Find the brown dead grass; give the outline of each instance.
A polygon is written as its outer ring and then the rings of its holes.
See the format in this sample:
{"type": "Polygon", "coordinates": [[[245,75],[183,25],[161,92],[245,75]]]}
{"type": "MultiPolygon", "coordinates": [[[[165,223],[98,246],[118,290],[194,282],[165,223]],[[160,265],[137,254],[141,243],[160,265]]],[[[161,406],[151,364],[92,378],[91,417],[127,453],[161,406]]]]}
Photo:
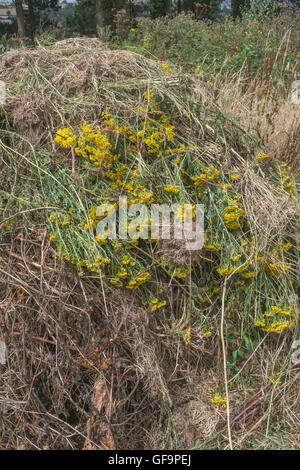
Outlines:
{"type": "Polygon", "coordinates": [[[132,85],[135,90],[129,94],[125,104],[122,98],[117,104],[120,115],[126,108],[126,119],[130,118],[128,111],[131,107],[134,117],[136,105],[136,85],[140,82],[145,85],[156,76],[158,81],[165,81],[159,64],[136,54],[127,51],[111,50],[98,39],[68,39],[46,48],[41,46],[33,50],[19,49],[0,55],[0,77],[7,85],[7,103],[2,109],[13,126],[15,130],[29,139],[32,145],[44,145],[54,140],[53,136],[59,127],[75,126],[79,127],[84,120],[91,122],[99,120],[102,112],[112,99],[119,99],[114,95],[110,95],[109,87],[113,89],[119,87],[130,90],[132,85]]]}
{"type": "MultiPolygon", "coordinates": [[[[181,337],[169,331],[154,318],[150,319],[138,296],[119,297],[114,291],[103,291],[99,280],[87,277],[80,279],[71,267],[62,263],[57,265],[50,245],[42,228],[37,238],[21,230],[13,242],[3,243],[0,249],[1,273],[1,337],[7,345],[7,364],[0,367],[0,397],[3,416],[0,439],[2,448],[34,449],[142,449],[151,446],[149,428],[158,426],[162,409],[171,410],[175,405],[175,415],[180,413],[182,399],[192,418],[191,426],[204,435],[213,431],[218,420],[210,401],[210,394],[197,398],[198,391],[191,391],[196,384],[206,387],[198,370],[203,370],[212,360],[213,351],[205,351],[203,340],[194,340],[188,351],[181,337]]],[[[180,446],[193,445],[182,436],[180,446]]],[[[175,318],[170,318],[169,329],[175,328],[175,318]]],[[[167,425],[163,418],[162,427],[167,425]]]]}
{"type": "MultiPolygon", "coordinates": [[[[217,103],[223,112],[230,113],[237,118],[239,124],[254,135],[258,135],[261,139],[263,145],[266,150],[273,158],[298,165],[300,154],[300,106],[292,103],[291,96],[283,85],[278,84],[275,88],[270,82],[261,82],[257,79],[253,79],[252,83],[249,83],[249,79],[243,76],[243,71],[241,74],[225,83],[216,84],[217,103]]],[[[298,79],[295,71],[289,81],[298,79]]]]}

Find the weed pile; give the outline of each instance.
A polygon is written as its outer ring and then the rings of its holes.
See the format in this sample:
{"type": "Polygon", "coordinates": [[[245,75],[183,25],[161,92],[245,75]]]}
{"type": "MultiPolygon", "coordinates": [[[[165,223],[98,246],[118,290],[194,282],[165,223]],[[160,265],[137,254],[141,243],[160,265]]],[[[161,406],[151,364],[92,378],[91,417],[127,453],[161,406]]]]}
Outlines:
{"type": "Polygon", "coordinates": [[[204,79],[180,72],[171,66],[128,51],[112,50],[96,39],[70,39],[48,47],[10,51],[0,57],[0,78],[7,83],[7,103],[1,107],[0,156],[0,211],[1,336],[7,345],[7,363],[0,368],[1,444],[3,448],[167,449],[221,447],[243,442],[262,423],[266,423],[266,437],[270,433],[272,412],[283,413],[283,395],[291,411],[287,426],[294,426],[296,370],[291,363],[291,343],[297,338],[298,326],[299,207],[297,186],[291,166],[266,153],[259,140],[223,112],[204,79]],[[204,205],[205,237],[202,249],[187,249],[186,240],[163,240],[160,232],[145,238],[149,214],[134,214],[134,204],[142,204],[148,209],[153,204],[178,204],[172,223],[195,220],[197,203],[204,205]],[[131,238],[107,239],[107,227],[96,230],[104,215],[117,212],[124,197],[132,211],[127,228],[131,238]],[[106,214],[99,215],[98,206],[107,206],[106,214]]]}

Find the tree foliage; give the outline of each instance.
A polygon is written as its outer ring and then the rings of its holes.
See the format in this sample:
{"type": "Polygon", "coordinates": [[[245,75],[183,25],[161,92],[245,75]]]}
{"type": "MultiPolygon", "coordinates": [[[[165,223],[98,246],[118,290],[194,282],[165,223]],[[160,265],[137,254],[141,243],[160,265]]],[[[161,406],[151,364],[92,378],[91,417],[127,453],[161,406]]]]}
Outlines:
{"type": "Polygon", "coordinates": [[[26,29],[31,32],[32,36],[36,31],[41,32],[51,24],[54,24],[56,21],[56,15],[60,8],[59,4],[59,0],[25,0],[24,4],[27,4],[28,8],[25,12],[26,29]]]}
{"type": "Polygon", "coordinates": [[[179,13],[183,11],[188,12],[192,12],[196,17],[209,18],[213,19],[216,15],[217,11],[219,7],[223,0],[207,0],[203,1],[191,0],[177,0],[173,1],[169,0],[149,0],[149,10],[151,18],[155,18],[165,16],[168,14],[174,14],[179,13]]]}
{"type": "Polygon", "coordinates": [[[170,8],[172,1],[170,4],[170,0],[150,0],[149,3],[149,12],[152,19],[164,16],[168,13],[170,13],[170,8]]]}
{"type": "Polygon", "coordinates": [[[66,24],[68,28],[72,33],[76,32],[85,35],[90,35],[95,34],[96,30],[95,2],[94,0],[79,0],[76,5],[74,13],[71,17],[67,18],[66,24]]]}
{"type": "Polygon", "coordinates": [[[127,6],[126,0],[78,0],[75,9],[74,15],[67,20],[67,25],[70,31],[86,35],[92,35],[96,34],[96,27],[98,22],[98,26],[113,26],[114,16],[117,11],[127,6]],[[99,19],[101,16],[101,25],[99,19]]]}

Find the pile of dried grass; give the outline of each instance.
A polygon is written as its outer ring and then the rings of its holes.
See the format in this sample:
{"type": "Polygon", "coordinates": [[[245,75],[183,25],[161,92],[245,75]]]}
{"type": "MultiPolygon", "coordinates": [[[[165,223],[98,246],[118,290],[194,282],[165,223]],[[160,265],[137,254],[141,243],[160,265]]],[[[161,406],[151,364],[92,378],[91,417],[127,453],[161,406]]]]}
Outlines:
{"type": "MultiPolygon", "coordinates": [[[[91,275],[80,278],[72,265],[55,262],[55,252],[46,237],[45,224],[33,230],[16,226],[13,240],[8,230],[0,246],[1,317],[0,334],[7,346],[7,364],[0,369],[0,397],[3,413],[1,425],[1,444],[2,448],[77,449],[82,448],[105,449],[186,448],[211,437],[225,425],[226,410],[215,410],[210,401],[212,391],[222,387],[222,362],[219,337],[216,333],[208,348],[198,324],[193,324],[193,337],[188,349],[179,334],[190,325],[190,292],[170,284],[164,293],[172,307],[167,320],[148,314],[140,295],[119,293],[104,285],[101,279],[91,275]]],[[[11,147],[4,138],[1,142],[2,157],[10,151],[14,158],[22,155],[35,164],[35,148],[54,149],[53,136],[59,127],[79,127],[83,121],[97,122],[106,106],[112,105],[120,121],[135,122],[137,115],[137,100],[146,87],[154,87],[161,96],[170,98],[182,120],[181,139],[188,143],[192,136],[187,132],[191,117],[189,106],[182,103],[181,97],[191,95],[187,77],[165,76],[160,64],[129,52],[108,50],[99,40],[71,39],[47,48],[13,51],[0,57],[0,78],[8,84],[8,103],[1,111],[1,118],[6,124],[11,147]]],[[[246,146],[247,135],[243,134],[230,158],[224,148],[231,145],[231,123],[225,122],[221,138],[214,129],[215,107],[207,102],[204,84],[201,102],[206,102],[203,115],[193,114],[193,137],[197,144],[194,158],[221,163],[225,170],[232,168],[244,175],[240,185],[254,225],[259,230],[268,214],[268,235],[288,226],[296,212],[290,203],[286,213],[286,199],[282,191],[274,192],[263,179],[246,171],[243,165],[251,146],[246,146]],[[269,216],[273,204],[279,217],[269,216]]],[[[162,247],[171,259],[179,256],[178,247],[162,247]]],[[[16,182],[22,165],[23,159],[16,170],[16,182]]],[[[231,410],[238,413],[238,408],[234,403],[231,410]]],[[[10,199],[5,192],[5,203],[10,199]]],[[[287,354],[287,345],[281,352],[287,354]]]]}
{"type": "MultiPolygon", "coordinates": [[[[56,265],[52,255],[52,248],[46,238],[46,232],[42,228],[37,239],[22,228],[13,242],[2,243],[0,250],[1,295],[0,299],[1,317],[0,326],[1,338],[5,341],[8,353],[6,366],[0,366],[0,400],[2,412],[0,438],[2,448],[35,449],[110,449],[114,448],[139,449],[152,446],[154,437],[149,430],[157,428],[160,420],[164,422],[163,412],[170,418],[173,401],[179,413],[182,401],[195,412],[195,396],[190,387],[203,381],[201,375],[213,358],[213,350],[205,351],[203,341],[195,342],[189,352],[178,338],[170,344],[170,337],[163,326],[153,319],[149,321],[149,316],[135,295],[121,298],[113,291],[102,290],[100,281],[87,276],[81,280],[71,268],[63,263],[56,265]]],[[[206,425],[206,417],[197,418],[197,432],[208,437],[216,427],[206,425]]],[[[213,407],[206,403],[214,423],[219,419],[213,407]]],[[[184,433],[178,445],[186,446],[184,433]]]]}
{"type": "MultiPolygon", "coordinates": [[[[83,121],[97,121],[100,117],[107,104],[114,100],[119,109],[120,114],[125,105],[128,119],[128,109],[132,108],[133,114],[136,107],[136,93],[140,86],[150,85],[154,82],[161,83],[167,82],[159,63],[134,53],[122,50],[111,50],[98,39],[82,39],[63,40],[50,47],[39,47],[35,49],[19,49],[5,53],[0,58],[0,76],[7,86],[7,103],[4,109],[8,114],[10,121],[17,132],[29,138],[31,143],[35,145],[45,144],[59,127],[81,125],[83,121]],[[118,93],[121,87],[122,91],[130,90],[125,103],[118,93]]],[[[167,81],[172,82],[172,78],[167,81]]]]}
{"type": "MultiPolygon", "coordinates": [[[[1,412],[0,441],[3,449],[145,449],[191,448],[196,445],[210,447],[211,439],[216,433],[224,433],[227,410],[216,410],[210,402],[212,390],[221,389],[223,380],[220,344],[218,339],[207,348],[199,331],[195,327],[190,348],[186,348],[180,337],[170,333],[167,326],[154,317],[151,318],[135,294],[122,298],[113,291],[104,290],[100,280],[87,276],[81,279],[67,263],[55,263],[52,249],[42,226],[36,237],[24,229],[20,230],[14,241],[8,240],[0,246],[1,293],[0,298],[0,334],[7,347],[7,363],[0,367],[0,396],[1,412]]],[[[250,433],[262,419],[266,420],[268,407],[267,390],[254,402],[250,414],[247,406],[242,414],[239,405],[246,392],[241,389],[232,395],[231,409],[236,432],[243,436],[245,429],[250,433]]],[[[274,399],[283,397],[289,403],[283,410],[292,424],[297,408],[297,400],[296,373],[289,372],[289,384],[285,382],[274,399]],[[293,394],[286,398],[287,389],[293,394]]],[[[169,325],[173,331],[180,329],[179,319],[172,315],[169,325]]],[[[288,347],[287,343],[280,349],[283,357],[288,353],[288,347]]],[[[263,358],[272,351],[271,342],[269,348],[262,351],[263,358]]],[[[262,373],[253,364],[253,376],[262,373]]],[[[177,295],[171,286],[169,296],[177,295]]],[[[273,346],[273,353],[278,358],[277,348],[273,346]]],[[[270,374],[267,363],[266,380],[270,374]]]]}

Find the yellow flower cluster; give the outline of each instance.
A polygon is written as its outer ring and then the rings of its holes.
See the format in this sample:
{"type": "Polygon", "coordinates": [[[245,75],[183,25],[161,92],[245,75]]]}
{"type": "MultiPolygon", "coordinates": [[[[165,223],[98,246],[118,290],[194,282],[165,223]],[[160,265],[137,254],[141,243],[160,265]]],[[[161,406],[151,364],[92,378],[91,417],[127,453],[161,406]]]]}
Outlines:
{"type": "Polygon", "coordinates": [[[228,190],[232,189],[232,186],[230,184],[222,183],[224,182],[220,183],[220,185],[222,189],[227,191],[228,190]]]}
{"type": "Polygon", "coordinates": [[[296,326],[297,316],[300,312],[294,309],[290,308],[284,309],[280,307],[273,306],[270,311],[265,312],[262,318],[256,322],[256,326],[261,328],[260,329],[265,332],[271,332],[279,334],[284,331],[292,328],[296,326]]]}
{"type": "MultiPolygon", "coordinates": [[[[110,283],[115,286],[118,287],[123,287],[123,280],[127,279],[130,275],[126,268],[122,268],[116,273],[115,278],[110,279],[110,283]]],[[[138,287],[146,282],[151,278],[151,274],[147,273],[145,275],[133,277],[129,282],[126,288],[131,289],[137,289],[138,287]]]]}
{"type": "Polygon", "coordinates": [[[290,177],[291,167],[289,166],[285,163],[284,163],[280,165],[281,169],[282,177],[281,188],[285,190],[291,194],[294,194],[295,192],[295,184],[293,183],[292,182],[290,177]]]}
{"type": "Polygon", "coordinates": [[[119,155],[114,154],[112,151],[112,145],[110,142],[108,137],[99,129],[96,131],[89,125],[85,122],[81,128],[82,130],[80,137],[78,140],[78,145],[75,149],[75,153],[81,156],[86,159],[89,159],[95,165],[101,167],[110,168],[113,162],[119,158],[119,155]]]}
{"type": "MultiPolygon", "coordinates": [[[[175,137],[175,127],[171,125],[165,114],[155,109],[154,102],[154,93],[152,89],[150,89],[143,94],[144,99],[152,114],[153,112],[157,117],[157,121],[150,119],[145,119],[141,128],[137,133],[136,136],[131,136],[129,140],[142,141],[148,154],[155,154],[160,157],[165,154],[167,155],[173,152],[171,149],[165,149],[167,142],[172,142],[175,137]]],[[[147,109],[143,106],[139,108],[143,113],[146,113],[147,109]]]]}
{"type": "Polygon", "coordinates": [[[132,267],[136,265],[136,263],[133,258],[127,255],[125,256],[124,256],[122,260],[122,264],[126,266],[128,265],[132,266],[132,267]]]}
{"type": "Polygon", "coordinates": [[[74,222],[77,218],[77,215],[70,212],[69,214],[63,214],[59,213],[51,214],[49,218],[49,220],[53,223],[57,222],[58,225],[62,228],[63,228],[70,225],[73,220],[74,222]]]}
{"type": "Polygon", "coordinates": [[[220,176],[220,171],[213,166],[210,166],[202,168],[202,173],[197,177],[192,177],[193,182],[194,180],[194,185],[197,187],[198,191],[198,197],[201,198],[202,196],[207,182],[218,181],[218,180],[220,176]]]}
{"type": "Polygon", "coordinates": [[[184,336],[184,341],[187,346],[190,342],[191,338],[191,328],[188,328],[184,336]]]}
{"type": "Polygon", "coordinates": [[[143,93],[143,97],[145,101],[150,107],[152,110],[154,106],[154,93],[153,89],[148,89],[147,91],[143,93]]]}
{"type": "MultiPolygon", "coordinates": [[[[86,266],[88,270],[96,272],[99,272],[99,268],[106,265],[108,265],[112,262],[109,259],[101,256],[99,256],[94,263],[89,264],[88,262],[83,262],[83,264],[81,264],[86,266]]],[[[100,271],[101,273],[101,270],[100,271]]]]}
{"type": "Polygon", "coordinates": [[[69,128],[63,128],[58,130],[54,139],[57,144],[61,147],[65,149],[69,149],[73,147],[76,144],[77,138],[69,128]]]}
{"type": "Polygon", "coordinates": [[[111,278],[110,283],[113,285],[117,287],[123,287],[123,284],[121,280],[116,278],[117,279],[112,279],[111,278]]]}
{"type": "Polygon", "coordinates": [[[153,193],[141,185],[132,183],[131,185],[126,185],[126,189],[129,195],[134,196],[129,200],[130,204],[152,204],[154,201],[154,197],[153,193]]]}
{"type": "Polygon", "coordinates": [[[140,177],[137,170],[130,171],[126,166],[122,164],[114,171],[110,171],[105,175],[113,182],[112,189],[117,190],[117,189],[125,191],[133,198],[129,199],[130,204],[152,204],[154,201],[154,194],[138,182],[140,177]]]}
{"type": "Polygon", "coordinates": [[[201,334],[203,337],[208,337],[212,336],[212,331],[208,331],[210,330],[206,331],[202,331],[201,334]]]}
{"type": "Polygon", "coordinates": [[[218,272],[220,276],[228,276],[234,271],[235,271],[236,268],[234,267],[229,267],[227,268],[221,268],[217,269],[217,273],[218,272]]]}
{"type": "Polygon", "coordinates": [[[111,240],[111,244],[114,249],[115,250],[117,251],[122,249],[122,244],[121,242],[117,240],[113,240],[112,242],[111,240]]]}
{"type": "Polygon", "coordinates": [[[94,206],[89,211],[89,217],[88,222],[84,225],[86,229],[89,229],[89,225],[91,226],[93,230],[95,230],[99,221],[106,217],[112,216],[118,207],[117,203],[112,204],[108,201],[103,201],[102,203],[101,201],[101,206],[108,206],[106,211],[101,215],[97,215],[97,210],[98,208],[94,206]]]}
{"type": "Polygon", "coordinates": [[[132,139],[133,133],[131,129],[127,126],[119,126],[116,122],[116,121],[112,116],[112,114],[108,112],[111,108],[107,108],[107,111],[102,112],[102,115],[104,119],[104,123],[107,128],[106,131],[111,132],[115,135],[122,134],[128,134],[129,138],[129,140],[134,141],[134,139],[132,139]]]}
{"type": "Polygon", "coordinates": [[[274,277],[278,277],[288,273],[290,268],[289,264],[285,262],[284,255],[287,252],[291,250],[292,246],[291,242],[285,242],[281,239],[276,243],[272,243],[273,248],[264,256],[259,254],[257,257],[257,261],[261,263],[262,267],[274,277]]]}
{"type": "Polygon", "coordinates": [[[169,185],[171,186],[166,186],[163,188],[165,192],[169,193],[178,194],[180,191],[180,189],[174,186],[173,186],[169,185]]]}
{"type": "Polygon", "coordinates": [[[127,178],[129,175],[129,170],[126,165],[122,164],[120,164],[113,170],[106,173],[106,176],[112,181],[113,181],[112,189],[115,190],[119,189],[124,190],[125,188],[125,182],[127,178]]]}
{"type": "Polygon", "coordinates": [[[129,274],[126,268],[122,268],[121,270],[117,272],[116,277],[119,279],[123,279],[127,278],[129,274]]]}
{"type": "Polygon", "coordinates": [[[271,377],[269,379],[270,383],[274,384],[274,385],[278,386],[282,384],[282,381],[280,380],[276,380],[275,378],[271,377]]]}
{"type": "Polygon", "coordinates": [[[159,299],[155,298],[151,300],[152,306],[150,311],[153,312],[160,308],[161,308],[166,305],[166,301],[165,300],[161,301],[159,299]]]}
{"type": "Polygon", "coordinates": [[[108,236],[109,232],[106,232],[106,236],[105,233],[103,233],[99,235],[95,236],[95,239],[98,245],[101,246],[106,245],[108,242],[108,236]]]}
{"type": "Polygon", "coordinates": [[[236,200],[232,200],[230,205],[226,207],[225,206],[223,217],[226,227],[230,230],[236,230],[243,227],[244,223],[246,219],[246,215],[244,211],[238,205],[238,201],[236,200]]]}
{"type": "Polygon", "coordinates": [[[187,277],[190,273],[191,272],[189,268],[182,267],[177,267],[173,276],[178,278],[182,278],[182,279],[187,277]]]}
{"type": "Polygon", "coordinates": [[[203,246],[203,248],[207,250],[208,251],[220,251],[221,247],[222,246],[218,243],[210,244],[206,244],[206,242],[203,246]]]}
{"type": "Polygon", "coordinates": [[[182,203],[184,204],[181,204],[177,211],[176,215],[176,219],[183,220],[184,220],[187,222],[192,222],[193,219],[194,221],[196,214],[196,207],[195,205],[187,204],[189,205],[182,203]]]}
{"type": "MultiPolygon", "coordinates": [[[[58,243],[57,248],[58,249],[60,254],[57,258],[58,260],[62,260],[67,261],[75,265],[80,268],[85,267],[90,271],[100,274],[102,274],[102,267],[110,264],[111,262],[108,258],[100,256],[98,256],[96,260],[94,262],[90,262],[87,260],[83,259],[79,259],[74,256],[63,248],[62,248],[58,243]]],[[[79,269],[79,275],[82,275],[83,273],[82,269],[79,269]]]]}
{"type": "Polygon", "coordinates": [[[216,287],[206,287],[201,290],[201,302],[204,303],[211,299],[212,296],[220,291],[220,287],[214,286],[216,287]]]}
{"type": "Polygon", "coordinates": [[[242,273],[252,264],[249,262],[244,264],[239,267],[234,266],[230,266],[225,268],[221,268],[217,269],[217,273],[218,272],[220,276],[228,276],[233,272],[235,272],[235,274],[242,273]]]}
{"type": "MultiPolygon", "coordinates": [[[[233,265],[221,266],[217,271],[221,277],[230,275],[234,270],[236,274],[242,274],[243,279],[250,279],[258,276],[258,275],[263,269],[274,277],[278,277],[288,273],[291,266],[279,257],[285,252],[288,252],[292,247],[292,243],[281,240],[275,244],[274,244],[273,249],[263,255],[255,250],[255,239],[253,238],[248,242],[245,241],[241,243],[241,249],[250,255],[252,259],[248,261],[237,268],[233,265]]],[[[242,254],[236,254],[229,259],[233,263],[242,263],[240,261],[242,254]]],[[[208,249],[213,251],[214,245],[208,245],[208,249]]],[[[206,248],[207,244],[204,244],[204,248],[206,248]]]]}
{"type": "Polygon", "coordinates": [[[289,242],[286,243],[282,246],[283,250],[287,252],[288,251],[292,248],[292,244],[289,242]]]}
{"type": "Polygon", "coordinates": [[[227,402],[226,398],[222,398],[220,394],[215,394],[214,398],[210,401],[218,408],[222,407],[225,408],[226,408],[227,404],[227,402]]]}
{"type": "Polygon", "coordinates": [[[144,275],[138,276],[132,279],[126,287],[126,288],[131,289],[136,289],[141,285],[147,282],[151,277],[150,273],[145,273],[144,275]]]}
{"type": "Polygon", "coordinates": [[[287,176],[282,179],[282,189],[287,190],[289,193],[294,194],[295,192],[295,184],[290,181],[290,176],[287,176]]]}
{"type": "Polygon", "coordinates": [[[266,154],[262,154],[256,157],[256,162],[259,163],[266,160],[270,158],[270,155],[266,154]]]}
{"type": "Polygon", "coordinates": [[[275,306],[271,307],[273,314],[277,314],[285,316],[289,316],[293,314],[299,314],[300,312],[293,309],[289,308],[285,310],[279,307],[275,306]]]}
{"type": "Polygon", "coordinates": [[[158,264],[163,267],[166,268],[170,266],[170,263],[168,259],[165,255],[163,255],[158,258],[158,264]]]}
{"type": "Polygon", "coordinates": [[[212,251],[215,252],[220,251],[221,247],[221,246],[219,242],[214,240],[217,237],[213,237],[209,239],[208,237],[205,237],[203,248],[208,251],[212,251]]]}
{"type": "Polygon", "coordinates": [[[175,148],[169,149],[166,150],[166,155],[177,153],[179,154],[182,153],[186,151],[186,146],[183,144],[181,145],[180,146],[175,148]]]}
{"type": "Polygon", "coordinates": [[[285,264],[282,262],[273,262],[270,258],[266,258],[265,261],[265,269],[274,277],[278,277],[282,275],[287,273],[289,270],[289,266],[285,264]]]}
{"type": "Polygon", "coordinates": [[[167,76],[171,75],[170,71],[171,69],[169,65],[165,63],[162,63],[162,67],[164,71],[167,76]]]}
{"type": "Polygon", "coordinates": [[[137,138],[142,139],[146,149],[147,153],[152,154],[156,154],[159,158],[163,155],[165,147],[166,142],[170,142],[174,140],[175,136],[174,131],[175,127],[171,125],[168,121],[165,116],[162,116],[160,120],[161,120],[161,124],[155,125],[150,120],[146,121],[144,126],[141,130],[137,132],[137,138]]]}
{"type": "Polygon", "coordinates": [[[250,271],[250,272],[242,274],[242,277],[246,279],[251,279],[249,278],[257,277],[258,273],[258,271],[250,271]]]}
{"type": "Polygon", "coordinates": [[[199,75],[203,75],[204,73],[204,72],[200,70],[196,67],[193,69],[194,74],[199,75]]]}

